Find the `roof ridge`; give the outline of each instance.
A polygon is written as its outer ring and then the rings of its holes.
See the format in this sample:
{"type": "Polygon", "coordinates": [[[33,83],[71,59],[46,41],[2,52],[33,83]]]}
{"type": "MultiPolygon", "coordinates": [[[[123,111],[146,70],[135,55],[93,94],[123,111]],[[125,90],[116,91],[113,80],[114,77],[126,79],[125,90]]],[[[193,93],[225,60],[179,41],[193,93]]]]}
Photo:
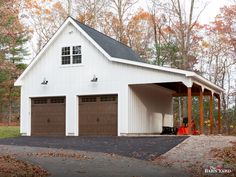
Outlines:
{"type": "Polygon", "coordinates": [[[126,47],[127,47],[134,51],[136,55],[139,55],[137,54],[136,53],[130,46],[129,46],[111,37],[93,28],[83,23],[82,23],[74,18],[70,16],[76,23],[79,23],[91,29],[92,30],[97,32],[103,35],[104,36],[105,36],[115,41],[116,42],[117,42],[125,46],[126,47]]]}

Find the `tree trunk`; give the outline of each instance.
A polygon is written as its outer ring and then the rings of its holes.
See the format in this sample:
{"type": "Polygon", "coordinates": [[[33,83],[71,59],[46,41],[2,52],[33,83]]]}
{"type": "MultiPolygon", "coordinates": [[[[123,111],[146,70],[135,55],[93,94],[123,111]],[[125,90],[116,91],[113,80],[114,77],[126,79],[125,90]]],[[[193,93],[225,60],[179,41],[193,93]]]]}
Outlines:
{"type": "Polygon", "coordinates": [[[160,52],[159,54],[158,50],[159,52],[158,47],[160,47],[158,42],[157,35],[157,28],[155,18],[155,11],[152,15],[153,29],[154,33],[155,51],[156,57],[155,55],[156,60],[156,64],[160,66],[160,52]]]}
{"type": "Polygon", "coordinates": [[[68,9],[67,10],[68,16],[71,16],[72,14],[72,0],[67,0],[68,4],[68,9]]]}

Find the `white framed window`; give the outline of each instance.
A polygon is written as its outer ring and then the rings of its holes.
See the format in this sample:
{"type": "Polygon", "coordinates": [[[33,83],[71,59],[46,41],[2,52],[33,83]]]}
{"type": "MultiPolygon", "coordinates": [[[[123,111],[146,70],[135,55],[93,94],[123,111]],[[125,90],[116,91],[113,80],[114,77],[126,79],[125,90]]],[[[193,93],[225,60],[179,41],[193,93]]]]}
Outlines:
{"type": "Polygon", "coordinates": [[[82,63],[82,59],[81,46],[68,46],[66,47],[62,47],[61,52],[61,64],[64,65],[76,64],[80,64],[82,63]]]}
{"type": "Polygon", "coordinates": [[[82,56],[81,53],[81,46],[73,46],[72,57],[72,62],[73,64],[77,64],[81,63],[82,56]]]}
{"type": "Polygon", "coordinates": [[[71,63],[70,60],[70,47],[62,47],[62,51],[61,56],[62,54],[62,61],[61,59],[62,65],[70,64],[71,63]]]}

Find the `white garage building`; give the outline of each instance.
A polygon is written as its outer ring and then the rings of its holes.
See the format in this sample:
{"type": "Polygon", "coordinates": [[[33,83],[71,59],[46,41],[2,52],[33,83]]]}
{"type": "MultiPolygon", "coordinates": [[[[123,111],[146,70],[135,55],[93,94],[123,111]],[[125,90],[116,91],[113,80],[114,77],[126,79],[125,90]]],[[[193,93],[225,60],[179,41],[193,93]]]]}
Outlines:
{"type": "Polygon", "coordinates": [[[69,17],[46,45],[39,53],[15,83],[15,86],[21,86],[21,117],[20,128],[21,134],[26,136],[37,135],[43,136],[48,135],[63,135],[67,136],[90,135],[96,136],[103,135],[112,135],[116,136],[132,134],[144,134],[161,133],[163,125],[168,126],[173,126],[172,101],[172,96],[188,96],[189,100],[188,111],[189,119],[191,119],[191,95],[205,95],[216,96],[220,101],[220,94],[224,90],[198,75],[192,72],[147,64],[141,61],[138,55],[133,52],[130,48],[103,34],[69,17]]]}

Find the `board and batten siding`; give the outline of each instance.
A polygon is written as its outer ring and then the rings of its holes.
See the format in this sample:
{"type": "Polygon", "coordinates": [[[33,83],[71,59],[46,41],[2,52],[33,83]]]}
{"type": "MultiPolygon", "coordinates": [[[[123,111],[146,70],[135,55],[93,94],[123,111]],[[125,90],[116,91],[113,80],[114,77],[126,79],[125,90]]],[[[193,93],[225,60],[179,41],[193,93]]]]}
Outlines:
{"type": "Polygon", "coordinates": [[[113,70],[111,62],[104,56],[72,25],[68,25],[49,47],[29,72],[23,79],[23,84],[21,88],[21,133],[25,135],[31,135],[31,98],[39,97],[66,96],[66,135],[78,135],[78,109],[79,111],[78,102],[78,96],[90,95],[118,94],[118,134],[121,132],[127,132],[128,121],[127,114],[124,113],[127,108],[127,87],[121,79],[126,77],[122,72],[116,74],[113,70]],[[61,59],[61,48],[67,46],[74,46],[77,45],[82,45],[82,64],[78,65],[64,66],[60,65],[61,59]],[[94,84],[91,80],[95,74],[99,81],[94,84]],[[48,81],[48,85],[42,85],[41,83],[45,77],[48,81]],[[117,79],[117,74],[119,74],[119,79],[117,79]],[[74,32],[70,34],[71,30],[74,32]]]}
{"type": "MultiPolygon", "coordinates": [[[[129,94],[129,85],[136,84],[141,84],[183,81],[182,75],[131,65],[114,62],[110,61],[88,40],[71,24],[68,24],[57,38],[51,44],[23,79],[23,84],[21,88],[21,133],[29,136],[31,133],[31,98],[38,97],[43,97],[66,96],[66,135],[78,136],[78,112],[79,108],[78,100],[78,96],[89,95],[93,95],[118,94],[118,134],[133,132],[143,132],[147,131],[151,121],[146,123],[144,119],[139,124],[145,124],[145,129],[140,126],[132,127],[132,120],[136,118],[129,114],[130,103],[129,94]],[[61,60],[61,48],[68,46],[75,46],[77,45],[81,45],[82,51],[82,64],[78,65],[63,66],[60,64],[61,60]],[[98,78],[98,82],[90,82],[94,75],[98,78]],[[47,85],[41,84],[44,78],[49,81],[47,85]]],[[[131,103],[134,105],[140,104],[138,99],[136,99],[137,103],[131,103]]]]}
{"type": "Polygon", "coordinates": [[[152,84],[153,85],[149,84],[145,85],[130,85],[129,88],[129,133],[161,133],[162,129],[162,126],[173,126],[172,103],[172,97],[171,95],[172,91],[165,89],[159,87],[159,86],[152,84]]]}

